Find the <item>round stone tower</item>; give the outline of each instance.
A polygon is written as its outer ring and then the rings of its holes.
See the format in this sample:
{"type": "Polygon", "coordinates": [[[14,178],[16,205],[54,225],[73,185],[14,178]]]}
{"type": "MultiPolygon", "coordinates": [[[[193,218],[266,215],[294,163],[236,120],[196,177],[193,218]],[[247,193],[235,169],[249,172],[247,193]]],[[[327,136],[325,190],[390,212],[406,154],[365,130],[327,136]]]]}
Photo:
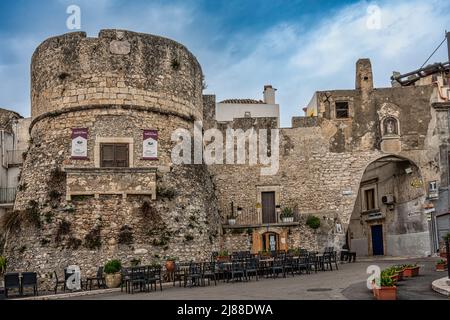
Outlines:
{"type": "Polygon", "coordinates": [[[16,270],[36,270],[43,276],[72,264],[79,265],[83,275],[91,274],[108,260],[118,258],[126,265],[137,259],[142,263],[163,262],[166,256],[174,256],[182,260],[207,259],[218,242],[219,217],[217,211],[213,184],[206,165],[174,165],[171,160],[171,152],[177,142],[172,141],[172,133],[179,128],[193,131],[194,121],[202,119],[202,70],[195,57],[180,43],[157,36],[117,30],[102,30],[97,38],[88,38],[84,32],[72,33],[48,39],[38,47],[32,58],[32,118],[30,147],[25,160],[15,207],[16,216],[11,226],[6,245],[10,268],[16,270]]]}

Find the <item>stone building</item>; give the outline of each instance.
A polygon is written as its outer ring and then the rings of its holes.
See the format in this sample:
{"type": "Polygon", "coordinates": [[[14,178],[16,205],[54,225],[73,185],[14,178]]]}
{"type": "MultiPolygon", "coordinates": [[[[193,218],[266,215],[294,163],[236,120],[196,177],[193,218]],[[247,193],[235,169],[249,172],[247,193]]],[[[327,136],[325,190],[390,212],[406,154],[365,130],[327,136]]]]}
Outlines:
{"type": "MultiPolygon", "coordinates": [[[[29,127],[30,143],[24,162],[14,207],[16,211],[9,218],[4,247],[12,270],[37,270],[44,277],[71,264],[78,264],[84,273],[92,273],[109,259],[119,257],[126,265],[135,259],[147,264],[173,255],[182,260],[206,260],[216,250],[242,251],[285,250],[296,248],[320,250],[325,246],[342,247],[345,243],[362,255],[429,255],[437,249],[434,216],[448,211],[448,97],[442,90],[443,80],[418,86],[374,88],[370,60],[362,59],[356,63],[356,89],[315,92],[304,117],[294,117],[290,128],[279,129],[279,109],[272,86],[265,86],[264,101],[232,99],[217,103],[214,95],[203,95],[203,73],[195,57],[182,44],[156,36],[116,30],[102,30],[97,38],[88,38],[82,31],[48,39],[38,47],[32,58],[32,119],[29,127]],[[231,129],[250,130],[274,129],[279,135],[279,144],[270,149],[270,154],[279,153],[278,171],[271,175],[261,175],[262,164],[251,164],[248,160],[242,164],[176,164],[171,154],[181,141],[173,139],[173,133],[180,128],[195,135],[195,124],[201,121],[205,130],[214,129],[225,134],[231,129]]],[[[207,141],[200,144],[206,149],[209,145],[207,141]]]]}
{"type": "Polygon", "coordinates": [[[25,119],[15,112],[3,109],[0,109],[0,190],[0,222],[2,217],[13,210],[17,187],[19,183],[21,167],[23,160],[23,155],[26,151],[28,147],[28,129],[31,118],[25,119]]]}

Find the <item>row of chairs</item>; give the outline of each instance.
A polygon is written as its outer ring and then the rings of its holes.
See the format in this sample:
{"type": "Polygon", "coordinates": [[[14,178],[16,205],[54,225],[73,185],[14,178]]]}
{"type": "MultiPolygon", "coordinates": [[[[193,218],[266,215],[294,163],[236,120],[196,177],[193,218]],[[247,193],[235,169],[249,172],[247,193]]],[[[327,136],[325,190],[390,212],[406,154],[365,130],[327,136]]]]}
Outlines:
{"type": "Polygon", "coordinates": [[[156,292],[158,283],[161,291],[162,291],[162,270],[161,266],[136,266],[138,267],[124,268],[121,270],[122,276],[121,292],[125,286],[125,288],[127,293],[133,294],[137,291],[142,292],[142,291],[149,292],[154,289],[156,292]]]}
{"type": "Polygon", "coordinates": [[[33,293],[36,297],[38,295],[38,291],[37,274],[34,272],[25,272],[19,273],[6,273],[4,276],[4,289],[5,297],[8,299],[9,291],[16,289],[21,297],[24,295],[24,290],[28,288],[33,288],[33,293]]]}

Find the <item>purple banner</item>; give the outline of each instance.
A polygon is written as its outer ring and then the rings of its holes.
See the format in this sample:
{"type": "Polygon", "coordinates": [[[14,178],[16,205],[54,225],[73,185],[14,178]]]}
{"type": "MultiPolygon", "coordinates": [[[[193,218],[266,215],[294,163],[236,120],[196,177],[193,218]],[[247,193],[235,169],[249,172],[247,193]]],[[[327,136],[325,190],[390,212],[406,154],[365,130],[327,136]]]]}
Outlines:
{"type": "Polygon", "coordinates": [[[88,129],[86,128],[78,128],[76,129],[72,129],[72,147],[71,158],[73,159],[84,160],[88,159],[87,156],[87,149],[88,129]]]}
{"type": "Polygon", "coordinates": [[[144,130],[143,137],[143,159],[146,160],[158,160],[158,131],[156,130],[144,130]]]}

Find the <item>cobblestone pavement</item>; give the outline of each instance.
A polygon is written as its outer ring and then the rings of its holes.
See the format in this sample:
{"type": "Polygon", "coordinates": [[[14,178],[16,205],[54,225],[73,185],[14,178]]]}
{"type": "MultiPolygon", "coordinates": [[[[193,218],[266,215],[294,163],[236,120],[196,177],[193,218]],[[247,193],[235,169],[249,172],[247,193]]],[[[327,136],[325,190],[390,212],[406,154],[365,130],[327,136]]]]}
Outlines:
{"type": "Polygon", "coordinates": [[[383,268],[400,263],[417,263],[422,266],[420,270],[421,276],[400,282],[398,289],[398,299],[448,299],[431,290],[431,284],[433,280],[443,277],[443,273],[434,271],[434,264],[437,258],[422,258],[410,260],[378,260],[359,262],[339,265],[339,271],[318,272],[317,274],[290,276],[286,278],[253,280],[249,282],[239,283],[225,283],[221,282],[216,286],[197,287],[191,288],[168,287],[161,292],[141,293],[133,294],[117,293],[80,297],[71,299],[84,300],[191,300],[213,300],[228,299],[232,300],[303,299],[307,300],[314,299],[329,299],[342,300],[347,299],[368,300],[373,299],[372,293],[367,289],[366,284],[367,275],[366,270],[369,265],[378,265],[383,268]]]}

